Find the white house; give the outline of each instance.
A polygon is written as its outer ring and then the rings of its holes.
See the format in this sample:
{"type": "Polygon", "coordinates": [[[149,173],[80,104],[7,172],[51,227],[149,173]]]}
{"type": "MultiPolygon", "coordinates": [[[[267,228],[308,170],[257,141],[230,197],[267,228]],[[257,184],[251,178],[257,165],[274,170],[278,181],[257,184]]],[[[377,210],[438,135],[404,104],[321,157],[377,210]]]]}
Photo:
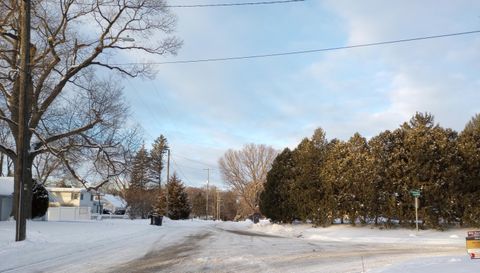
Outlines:
{"type": "Polygon", "coordinates": [[[50,205],[53,207],[63,206],[61,207],[89,207],[92,213],[101,211],[102,207],[101,202],[97,201],[103,194],[93,191],[88,191],[84,188],[73,188],[51,187],[47,187],[51,197],[50,205]]]}
{"type": "Polygon", "coordinates": [[[13,203],[14,182],[14,178],[12,177],[0,177],[0,221],[8,220],[11,214],[13,203]]]}
{"type": "Polygon", "coordinates": [[[96,206],[99,203],[95,201],[95,194],[83,188],[53,187],[48,187],[46,188],[49,193],[49,208],[44,219],[50,221],[67,221],[90,220],[91,216],[91,212],[95,212],[96,206]]]}
{"type": "MultiPolygon", "coordinates": [[[[89,191],[83,188],[72,188],[50,187],[46,187],[50,194],[50,207],[89,207],[92,213],[101,213],[106,203],[111,204],[104,200],[103,201],[105,194],[93,190],[89,191]]],[[[111,206],[115,207],[117,203],[111,206]]]]}

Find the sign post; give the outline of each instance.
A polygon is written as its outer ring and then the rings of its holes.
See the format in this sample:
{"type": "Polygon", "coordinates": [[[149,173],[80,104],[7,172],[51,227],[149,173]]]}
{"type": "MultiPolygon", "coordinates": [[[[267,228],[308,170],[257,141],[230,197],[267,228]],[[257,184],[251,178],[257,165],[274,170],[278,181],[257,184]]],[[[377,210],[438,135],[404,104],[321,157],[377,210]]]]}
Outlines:
{"type": "Polygon", "coordinates": [[[416,225],[416,229],[417,233],[419,231],[418,222],[418,212],[419,202],[419,198],[421,194],[420,190],[416,189],[417,190],[411,190],[410,192],[415,199],[415,216],[416,220],[415,221],[416,225]]]}
{"type": "Polygon", "coordinates": [[[471,259],[480,259],[480,231],[469,231],[467,232],[466,243],[467,253],[468,253],[471,259]]]}

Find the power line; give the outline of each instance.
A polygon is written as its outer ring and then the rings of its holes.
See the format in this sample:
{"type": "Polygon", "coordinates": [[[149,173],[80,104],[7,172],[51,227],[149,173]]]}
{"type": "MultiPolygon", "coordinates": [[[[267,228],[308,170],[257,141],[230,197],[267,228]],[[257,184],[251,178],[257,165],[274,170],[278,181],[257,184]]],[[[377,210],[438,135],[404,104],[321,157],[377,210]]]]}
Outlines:
{"type": "Polygon", "coordinates": [[[212,170],[217,168],[217,166],[208,163],[193,159],[177,154],[174,155],[177,157],[179,157],[189,161],[194,162],[198,164],[203,164],[201,165],[209,166],[212,170]]]}
{"type": "Polygon", "coordinates": [[[240,6],[244,6],[263,5],[282,4],[298,2],[302,2],[306,0],[285,0],[283,1],[270,1],[252,2],[230,3],[205,4],[183,5],[166,5],[166,7],[173,8],[194,8],[213,7],[223,7],[240,6]]]}
{"type": "MultiPolygon", "coordinates": [[[[227,3],[205,4],[195,4],[187,5],[189,4],[181,5],[159,5],[161,4],[153,5],[143,5],[143,7],[150,8],[157,8],[161,7],[170,8],[196,8],[219,7],[223,7],[246,6],[270,5],[277,4],[285,4],[299,2],[303,2],[307,0],[278,0],[276,1],[270,1],[250,2],[230,3],[232,2],[227,3]]],[[[120,5],[116,4],[100,3],[99,6],[110,7],[117,7],[120,5]]],[[[74,5],[86,6],[90,6],[95,3],[83,3],[75,2],[74,5]]],[[[52,1],[54,0],[47,0],[52,1]]]]}
{"type": "Polygon", "coordinates": [[[173,158],[172,159],[173,162],[176,167],[176,169],[179,173],[179,174],[183,176],[187,183],[190,183],[188,184],[193,185],[190,180],[189,180],[185,174],[180,168],[179,166],[173,158]]]}
{"type": "Polygon", "coordinates": [[[108,65],[120,66],[139,65],[154,65],[177,64],[199,63],[208,62],[214,62],[238,60],[253,59],[284,56],[305,54],[349,49],[384,45],[417,41],[432,39],[445,38],[449,37],[476,34],[480,33],[480,30],[473,30],[475,31],[460,32],[445,34],[426,36],[402,39],[370,43],[353,45],[333,47],[316,49],[293,51],[274,53],[258,54],[254,55],[238,56],[228,57],[210,58],[186,60],[169,61],[161,62],[153,62],[149,63],[145,62],[117,63],[108,65]]]}

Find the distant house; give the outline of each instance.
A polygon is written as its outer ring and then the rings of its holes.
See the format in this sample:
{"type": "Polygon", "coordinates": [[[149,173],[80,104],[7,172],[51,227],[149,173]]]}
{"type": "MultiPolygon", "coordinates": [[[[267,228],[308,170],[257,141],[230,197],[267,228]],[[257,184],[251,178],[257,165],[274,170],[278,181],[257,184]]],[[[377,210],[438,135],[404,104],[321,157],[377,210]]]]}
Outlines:
{"type": "Polygon", "coordinates": [[[84,188],[52,187],[46,187],[50,194],[50,207],[89,207],[92,213],[99,213],[103,212],[103,209],[106,208],[113,212],[118,208],[124,208],[124,206],[121,199],[116,198],[115,196],[102,193],[94,190],[88,191],[84,188]]]}
{"type": "Polygon", "coordinates": [[[49,192],[51,197],[50,201],[52,206],[63,206],[78,207],[82,205],[81,203],[85,203],[83,199],[87,196],[85,189],[79,188],[73,188],[51,187],[47,187],[48,192],[49,192]]]}
{"type": "Polygon", "coordinates": [[[92,212],[99,212],[98,207],[99,205],[97,193],[93,191],[88,191],[83,188],[74,188],[52,187],[46,187],[50,194],[50,206],[55,207],[89,207],[92,212]]]}
{"type": "Polygon", "coordinates": [[[0,221],[4,221],[9,219],[12,211],[13,203],[14,182],[14,178],[12,177],[0,177],[0,221]]]}

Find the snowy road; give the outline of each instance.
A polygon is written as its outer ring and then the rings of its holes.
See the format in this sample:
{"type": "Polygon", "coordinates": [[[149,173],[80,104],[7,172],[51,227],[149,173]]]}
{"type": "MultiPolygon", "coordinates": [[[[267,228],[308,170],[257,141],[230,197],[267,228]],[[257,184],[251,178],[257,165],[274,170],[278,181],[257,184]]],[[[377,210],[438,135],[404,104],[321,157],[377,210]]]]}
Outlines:
{"type": "Polygon", "coordinates": [[[384,230],[338,226],[314,229],[307,225],[287,226],[272,225],[265,222],[255,226],[251,222],[171,221],[167,219],[162,227],[148,225],[148,221],[113,220],[82,222],[29,222],[28,240],[20,243],[13,242],[14,222],[0,222],[0,272],[112,272],[317,272],[468,272],[478,272],[480,261],[470,261],[465,254],[463,230],[455,230],[447,232],[425,231],[413,235],[411,230],[384,230]]]}
{"type": "Polygon", "coordinates": [[[249,231],[226,229],[216,226],[200,231],[197,235],[189,236],[182,242],[159,251],[150,252],[144,257],[111,270],[111,272],[360,272],[387,265],[391,263],[423,256],[456,255],[461,254],[465,251],[460,247],[445,245],[421,246],[368,243],[351,243],[331,241],[313,242],[299,238],[290,238],[249,231]]]}

